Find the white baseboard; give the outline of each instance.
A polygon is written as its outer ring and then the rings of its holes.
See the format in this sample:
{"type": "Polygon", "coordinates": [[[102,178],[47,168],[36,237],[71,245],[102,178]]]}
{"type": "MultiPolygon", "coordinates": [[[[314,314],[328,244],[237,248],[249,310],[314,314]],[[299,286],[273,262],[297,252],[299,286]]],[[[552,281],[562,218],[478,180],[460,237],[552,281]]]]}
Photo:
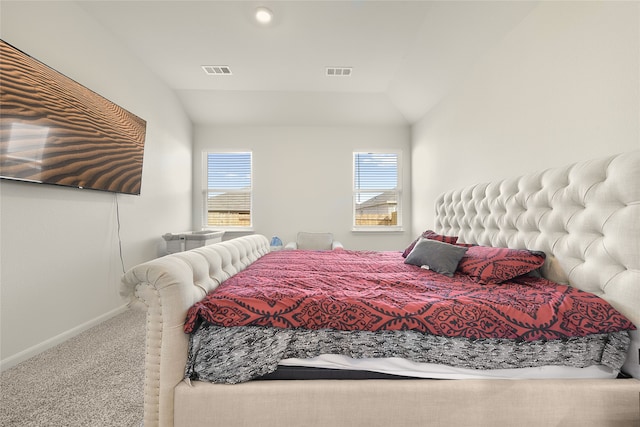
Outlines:
{"type": "Polygon", "coordinates": [[[45,351],[83,332],[88,329],[101,323],[117,315],[122,313],[128,309],[127,305],[123,305],[91,320],[40,343],[0,361],[0,372],[4,371],[45,351]]]}

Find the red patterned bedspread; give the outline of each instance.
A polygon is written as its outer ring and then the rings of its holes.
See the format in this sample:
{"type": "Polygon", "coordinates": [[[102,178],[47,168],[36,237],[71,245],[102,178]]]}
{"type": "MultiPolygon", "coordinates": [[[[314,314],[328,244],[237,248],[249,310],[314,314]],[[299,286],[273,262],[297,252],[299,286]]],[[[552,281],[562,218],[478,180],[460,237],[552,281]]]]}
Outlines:
{"type": "Polygon", "coordinates": [[[595,295],[539,278],[522,277],[496,285],[479,285],[458,272],[451,278],[405,263],[399,252],[327,251],[287,251],[272,252],[257,260],[246,269],[230,278],[189,309],[184,332],[191,333],[201,320],[222,326],[267,326],[285,328],[356,330],[414,330],[448,337],[517,339],[522,340],[554,339],[635,329],[633,324],[605,301],[595,295]]]}

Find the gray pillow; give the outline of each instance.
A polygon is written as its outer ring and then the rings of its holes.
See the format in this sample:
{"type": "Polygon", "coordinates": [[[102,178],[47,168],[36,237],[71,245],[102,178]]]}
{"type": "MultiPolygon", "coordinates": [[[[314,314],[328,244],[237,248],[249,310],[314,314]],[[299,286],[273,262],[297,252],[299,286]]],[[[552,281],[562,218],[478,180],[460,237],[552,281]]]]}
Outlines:
{"type": "Polygon", "coordinates": [[[468,248],[449,244],[434,240],[421,238],[407,257],[404,262],[410,264],[422,267],[427,267],[431,270],[449,277],[452,277],[461,259],[464,255],[468,248]]]}

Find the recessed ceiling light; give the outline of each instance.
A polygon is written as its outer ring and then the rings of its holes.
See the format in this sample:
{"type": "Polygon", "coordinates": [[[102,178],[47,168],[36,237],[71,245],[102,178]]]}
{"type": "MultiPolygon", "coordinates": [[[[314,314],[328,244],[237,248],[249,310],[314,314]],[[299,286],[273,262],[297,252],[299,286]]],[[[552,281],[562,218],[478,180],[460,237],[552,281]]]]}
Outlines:
{"type": "Polygon", "coordinates": [[[255,19],[261,24],[265,24],[263,25],[269,24],[272,20],[273,16],[273,12],[269,9],[265,7],[258,7],[256,10],[255,15],[255,19]]]}

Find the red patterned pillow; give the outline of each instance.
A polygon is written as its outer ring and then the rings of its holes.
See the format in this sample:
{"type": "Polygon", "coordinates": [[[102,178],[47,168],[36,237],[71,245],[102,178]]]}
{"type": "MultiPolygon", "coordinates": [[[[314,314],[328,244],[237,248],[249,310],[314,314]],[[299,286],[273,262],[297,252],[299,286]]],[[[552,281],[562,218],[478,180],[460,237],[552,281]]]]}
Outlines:
{"type": "Polygon", "coordinates": [[[503,248],[497,248],[482,246],[472,246],[468,250],[463,258],[460,260],[457,271],[470,276],[473,281],[480,283],[487,284],[491,283],[496,284],[528,273],[538,268],[543,265],[545,258],[544,252],[503,248]]]}
{"type": "Polygon", "coordinates": [[[426,230],[406,248],[402,255],[405,259],[413,249],[421,237],[427,239],[434,240],[450,244],[456,244],[457,240],[457,236],[449,236],[441,235],[431,230],[426,230]]]}

